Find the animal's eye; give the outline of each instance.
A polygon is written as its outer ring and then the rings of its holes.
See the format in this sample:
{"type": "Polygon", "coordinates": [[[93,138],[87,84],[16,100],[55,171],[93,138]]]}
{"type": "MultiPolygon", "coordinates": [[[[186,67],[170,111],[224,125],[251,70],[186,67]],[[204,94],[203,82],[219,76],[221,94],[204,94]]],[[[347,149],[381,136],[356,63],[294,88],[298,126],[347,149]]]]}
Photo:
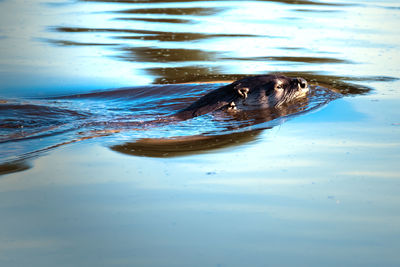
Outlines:
{"type": "Polygon", "coordinates": [[[277,89],[281,90],[282,88],[283,90],[283,86],[280,84],[281,85],[277,85],[276,88],[277,89]]]}

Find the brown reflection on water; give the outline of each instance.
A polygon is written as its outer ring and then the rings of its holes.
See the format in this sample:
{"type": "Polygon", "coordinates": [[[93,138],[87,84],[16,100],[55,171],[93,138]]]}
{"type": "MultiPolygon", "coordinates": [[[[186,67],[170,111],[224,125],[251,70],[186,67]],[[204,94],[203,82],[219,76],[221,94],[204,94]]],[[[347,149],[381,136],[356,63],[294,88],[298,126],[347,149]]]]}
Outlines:
{"type": "Polygon", "coordinates": [[[315,1],[307,0],[255,0],[257,1],[274,2],[286,4],[301,5],[307,5],[326,6],[347,6],[351,4],[339,3],[331,3],[315,1]]]}
{"type": "Polygon", "coordinates": [[[128,39],[137,40],[158,41],[163,42],[174,42],[195,41],[202,40],[211,38],[228,37],[258,37],[250,34],[207,34],[201,33],[179,32],[161,32],[151,31],[139,30],[135,32],[131,31],[132,33],[143,34],[139,36],[135,35],[127,36],[117,36],[113,38],[118,39],[123,39],[130,40],[128,39]]]}
{"type": "MultiPolygon", "coordinates": [[[[80,0],[78,1],[85,2],[98,2],[119,3],[133,3],[131,4],[140,3],[169,3],[190,2],[204,2],[204,0],[191,0],[187,1],[183,0],[80,0]]],[[[349,4],[339,3],[327,3],[315,1],[307,0],[255,0],[257,1],[274,2],[286,4],[301,5],[307,5],[328,6],[344,6],[349,4]]],[[[219,1],[224,1],[228,2],[228,0],[221,0],[219,1]]]]}
{"type": "Polygon", "coordinates": [[[178,62],[201,61],[211,61],[216,60],[216,53],[208,52],[202,50],[192,49],[180,49],[158,48],[145,47],[139,48],[140,47],[131,48],[129,47],[120,49],[124,52],[120,57],[126,60],[132,61],[149,62],[162,62],[160,63],[169,62],[178,62]]]}
{"type": "Polygon", "coordinates": [[[127,29],[105,28],[96,28],[74,27],[51,27],[50,30],[58,32],[71,33],[95,33],[99,32],[118,33],[129,33],[134,35],[124,36],[115,36],[112,38],[119,39],[128,39],[149,40],[153,40],[163,42],[167,42],[174,41],[172,42],[192,41],[201,40],[210,38],[227,37],[257,37],[257,35],[249,34],[208,34],[202,33],[180,32],[170,32],[149,30],[135,29],[127,29]]]}
{"type": "Polygon", "coordinates": [[[254,141],[261,132],[261,130],[249,131],[224,135],[208,136],[201,135],[169,138],[144,138],[134,142],[124,143],[126,144],[112,146],[111,149],[118,152],[130,155],[156,157],[172,157],[190,155],[208,152],[219,149],[226,148],[254,141]]]}
{"type": "Polygon", "coordinates": [[[86,42],[80,42],[64,40],[60,40],[46,39],[45,41],[49,43],[53,44],[57,46],[114,46],[119,44],[106,43],[102,43],[86,42]]]}
{"type": "MultiPolygon", "coordinates": [[[[154,84],[161,84],[188,83],[219,81],[230,81],[249,76],[244,74],[228,73],[224,72],[224,68],[220,65],[206,66],[207,62],[251,61],[258,62],[265,62],[266,66],[273,62],[288,62],[310,64],[351,64],[349,60],[327,57],[282,56],[256,57],[224,57],[223,52],[213,51],[208,51],[201,49],[167,48],[149,46],[137,47],[132,46],[115,44],[114,49],[120,52],[114,57],[116,58],[131,62],[156,63],[164,64],[164,66],[156,67],[145,67],[144,70],[149,74],[154,77],[154,84]],[[195,64],[184,66],[177,66],[167,63],[186,63],[189,62],[197,62],[195,64]]],[[[250,35],[210,34],[179,32],[170,32],[130,29],[85,28],[79,27],[53,27],[54,31],[70,33],[91,33],[95,32],[128,33],[133,34],[130,36],[114,36],[114,38],[127,39],[152,40],[162,42],[177,41],[175,42],[193,41],[210,38],[219,37],[227,38],[232,37],[250,37],[250,35]]],[[[351,77],[320,74],[314,71],[301,71],[297,72],[278,72],[288,76],[300,76],[317,85],[319,84],[337,91],[344,95],[363,94],[372,89],[367,86],[354,83],[356,82],[378,81],[376,80],[388,81],[394,79],[389,77],[351,77]]],[[[58,45],[70,46],[97,45],[113,45],[109,43],[90,43],[61,40],[48,40],[48,42],[58,45]]],[[[300,49],[302,48],[292,48],[292,50],[300,49]]]]}
{"type": "Polygon", "coordinates": [[[232,81],[245,76],[243,75],[231,75],[219,74],[223,71],[217,67],[206,67],[198,65],[192,65],[194,66],[177,67],[173,68],[171,67],[149,68],[146,70],[152,75],[156,76],[154,83],[159,84],[164,84],[187,83],[205,82],[224,81],[232,81]]]}
{"type": "MultiPolygon", "coordinates": [[[[265,62],[266,66],[272,62],[289,62],[309,64],[351,64],[348,60],[325,57],[276,56],[264,57],[224,57],[222,52],[214,51],[208,51],[200,49],[167,48],[155,47],[134,47],[120,44],[102,43],[81,42],[62,40],[46,40],[50,43],[61,46],[114,46],[114,49],[120,52],[114,57],[125,61],[149,63],[160,63],[166,65],[159,67],[147,67],[143,69],[154,78],[154,84],[161,84],[189,83],[204,82],[227,81],[236,80],[248,76],[247,74],[226,73],[221,65],[206,66],[207,62],[249,61],[260,62],[265,62]],[[184,66],[176,66],[168,63],[175,63],[197,62],[195,64],[184,66]]],[[[219,37],[229,38],[230,37],[249,37],[252,35],[240,35],[220,34],[184,33],[129,29],[120,29],[69,27],[54,27],[51,29],[58,32],[71,33],[88,33],[99,32],[122,33],[129,33],[134,35],[128,36],[114,36],[114,38],[127,39],[153,40],[162,42],[174,41],[178,42],[187,41],[193,41],[210,38],[219,37]]],[[[371,90],[368,86],[353,83],[359,81],[364,82],[369,81],[386,80],[394,79],[389,77],[352,77],[329,75],[323,75],[313,71],[309,72],[300,71],[298,72],[278,72],[288,76],[298,76],[303,77],[312,83],[330,88],[344,95],[363,94],[371,90]]],[[[292,50],[298,50],[303,48],[292,48],[292,50]]]]}
{"type": "MultiPolygon", "coordinates": [[[[85,2],[99,2],[118,3],[130,3],[134,4],[139,3],[173,3],[178,2],[176,3],[183,2],[192,2],[205,1],[203,0],[187,0],[189,1],[183,0],[80,0],[78,1],[85,2]]],[[[225,0],[221,0],[223,1],[225,0]]]]}
{"type": "Polygon", "coordinates": [[[224,58],[224,59],[229,60],[233,60],[254,61],[272,61],[289,62],[310,63],[318,64],[323,63],[352,63],[348,61],[340,59],[324,57],[297,57],[277,56],[272,56],[268,57],[252,57],[224,58]]]}
{"type": "Polygon", "coordinates": [[[115,11],[116,13],[133,14],[151,14],[176,15],[188,15],[205,16],[214,15],[226,9],[224,8],[210,8],[212,7],[202,8],[197,7],[195,8],[147,8],[129,9],[125,10],[115,11]]]}
{"type": "MultiPolygon", "coordinates": [[[[110,46],[115,52],[113,58],[136,64],[141,63],[150,63],[139,67],[142,72],[149,75],[155,84],[191,83],[217,81],[230,81],[250,75],[261,74],[259,66],[256,71],[251,71],[251,66],[253,62],[258,66],[265,63],[266,69],[274,70],[269,72],[281,73],[290,76],[299,76],[305,78],[316,85],[320,84],[326,87],[331,88],[345,95],[362,94],[372,90],[367,86],[356,83],[389,79],[388,77],[349,77],[330,74],[334,68],[332,64],[356,64],[353,60],[321,50],[314,51],[305,44],[303,48],[297,43],[288,43],[286,36],[278,37],[279,33],[263,31],[252,32],[241,29],[225,32],[220,29],[216,31],[206,32],[199,30],[198,25],[210,26],[207,17],[219,19],[222,15],[218,13],[238,7],[222,4],[217,7],[206,4],[199,7],[196,3],[191,6],[173,7],[158,5],[151,6],[152,3],[195,2],[197,1],[158,1],[114,0],[81,0],[91,2],[124,3],[131,3],[127,9],[123,4],[119,10],[106,10],[105,13],[118,16],[110,19],[119,26],[104,24],[100,28],[93,27],[53,26],[50,30],[62,33],[70,33],[74,38],[79,38],[78,33],[84,33],[90,35],[104,33],[111,42],[92,42],[84,40],[48,39],[47,42],[59,46],[110,46]],[[260,48],[265,46],[266,50],[261,49],[256,53],[241,52],[236,54],[229,49],[230,43],[260,43],[260,48]],[[314,69],[319,64],[323,64],[329,70],[323,73],[314,69]],[[274,45],[269,46],[268,40],[274,38],[274,45]],[[147,3],[146,7],[134,4],[147,3]],[[196,27],[191,27],[190,23],[196,23],[196,27]]],[[[345,3],[330,3],[315,1],[282,1],[277,0],[268,2],[281,3],[284,10],[292,12],[330,12],[339,10],[331,7],[349,6],[345,3]],[[305,9],[298,6],[294,9],[285,5],[305,5],[305,9]],[[322,6],[314,10],[312,6],[322,6]]],[[[265,21],[259,20],[269,27],[275,25],[265,21]]],[[[283,20],[284,26],[296,26],[283,20]]],[[[236,22],[235,17],[228,18],[236,22]]],[[[302,17],[302,13],[297,16],[302,17]]]]}
{"type": "Polygon", "coordinates": [[[28,162],[22,160],[22,161],[9,162],[1,164],[0,165],[0,175],[3,175],[12,173],[19,172],[27,170],[31,168],[31,165],[27,163],[28,162]]]}
{"type": "Polygon", "coordinates": [[[51,27],[49,28],[51,31],[67,33],[95,33],[99,32],[120,33],[124,33],[143,34],[154,34],[161,33],[158,31],[141,30],[129,29],[107,28],[96,28],[76,27],[69,27],[65,26],[67,27],[51,27]]]}
{"type": "Polygon", "coordinates": [[[193,21],[192,20],[184,19],[175,19],[169,18],[171,19],[161,18],[136,18],[126,17],[122,17],[120,18],[116,18],[116,20],[125,20],[130,21],[128,20],[135,21],[153,22],[164,23],[173,23],[182,24],[193,23],[193,21]]]}

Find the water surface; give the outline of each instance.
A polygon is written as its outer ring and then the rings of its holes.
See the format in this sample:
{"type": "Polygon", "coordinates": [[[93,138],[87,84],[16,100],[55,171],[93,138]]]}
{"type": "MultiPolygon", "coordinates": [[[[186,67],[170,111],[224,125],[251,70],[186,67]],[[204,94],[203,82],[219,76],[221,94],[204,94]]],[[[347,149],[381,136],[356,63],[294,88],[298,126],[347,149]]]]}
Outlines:
{"type": "Polygon", "coordinates": [[[400,68],[399,39],[400,7],[398,1],[140,1],[134,0],[40,1],[0,0],[0,173],[0,264],[6,266],[290,266],[398,266],[400,262],[399,157],[400,147],[399,78],[400,68]],[[162,120],[208,92],[238,78],[265,73],[278,73],[307,79],[311,85],[311,93],[307,101],[283,113],[253,113],[237,116],[217,112],[181,122],[167,123],[162,120]]]}

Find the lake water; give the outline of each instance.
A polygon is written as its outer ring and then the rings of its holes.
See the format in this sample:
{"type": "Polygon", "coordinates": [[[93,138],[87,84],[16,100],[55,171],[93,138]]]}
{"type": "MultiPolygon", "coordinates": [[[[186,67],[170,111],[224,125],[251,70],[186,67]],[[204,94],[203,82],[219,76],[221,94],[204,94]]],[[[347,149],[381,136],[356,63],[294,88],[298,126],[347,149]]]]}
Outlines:
{"type": "Polygon", "coordinates": [[[352,0],[316,1],[180,1],[102,0],[46,1],[0,0],[0,266],[400,266],[400,82],[400,2],[393,0],[371,1],[352,0]],[[216,112],[185,121],[169,123],[162,120],[206,93],[241,77],[268,73],[278,73],[307,79],[312,87],[306,103],[282,113],[250,113],[243,116],[232,116],[223,112],[216,112]]]}

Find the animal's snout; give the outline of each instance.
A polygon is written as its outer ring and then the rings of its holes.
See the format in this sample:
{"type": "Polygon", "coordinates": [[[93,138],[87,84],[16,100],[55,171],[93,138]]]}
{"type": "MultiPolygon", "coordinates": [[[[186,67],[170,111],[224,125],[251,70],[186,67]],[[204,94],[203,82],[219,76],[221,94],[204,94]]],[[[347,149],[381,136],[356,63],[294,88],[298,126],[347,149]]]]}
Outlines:
{"type": "Polygon", "coordinates": [[[306,89],[308,85],[306,80],[302,78],[297,78],[297,82],[299,89],[306,89]]]}

